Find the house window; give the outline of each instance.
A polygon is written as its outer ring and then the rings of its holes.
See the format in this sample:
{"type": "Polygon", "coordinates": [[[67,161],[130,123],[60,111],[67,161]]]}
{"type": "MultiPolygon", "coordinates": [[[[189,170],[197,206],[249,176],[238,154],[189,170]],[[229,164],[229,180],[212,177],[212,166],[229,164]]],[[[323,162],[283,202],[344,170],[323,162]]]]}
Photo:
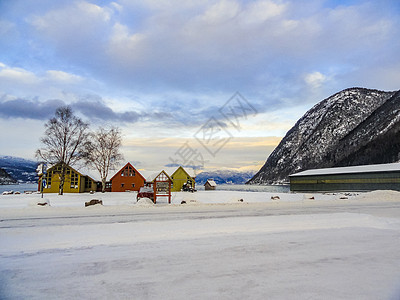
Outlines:
{"type": "Polygon", "coordinates": [[[128,165],[121,173],[121,176],[131,176],[131,177],[135,176],[135,172],[133,168],[132,167],[128,165]]]}
{"type": "Polygon", "coordinates": [[[121,183],[121,187],[124,187],[124,183],[121,183]]]}
{"type": "Polygon", "coordinates": [[[51,188],[51,181],[52,177],[52,173],[51,171],[47,174],[46,179],[46,185],[45,187],[47,188],[51,188]]]}
{"type": "Polygon", "coordinates": [[[75,172],[72,171],[71,174],[71,182],[70,187],[76,189],[74,188],[78,188],[78,177],[79,175],[75,172]]]}
{"type": "Polygon", "coordinates": [[[92,187],[92,183],[91,179],[87,176],[85,178],[85,189],[90,189],[92,187]]]}
{"type": "Polygon", "coordinates": [[[132,183],[132,187],[135,187],[135,185],[136,184],[132,183]]]}

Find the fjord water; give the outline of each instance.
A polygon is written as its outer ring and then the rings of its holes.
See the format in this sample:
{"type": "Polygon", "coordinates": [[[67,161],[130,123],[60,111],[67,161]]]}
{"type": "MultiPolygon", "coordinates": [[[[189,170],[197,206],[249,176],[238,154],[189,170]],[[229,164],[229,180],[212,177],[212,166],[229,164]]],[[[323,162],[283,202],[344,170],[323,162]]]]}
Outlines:
{"type": "Polygon", "coordinates": [[[0,194],[1,194],[5,191],[12,191],[16,192],[17,191],[21,193],[22,193],[25,191],[37,191],[37,184],[35,183],[20,183],[22,184],[6,185],[0,185],[0,194]]]}
{"type": "MultiPolygon", "coordinates": [[[[247,185],[243,184],[239,185],[233,184],[221,184],[217,186],[217,190],[238,191],[261,192],[285,193],[288,193],[290,190],[289,185],[247,185]]],[[[14,192],[18,191],[22,193],[25,191],[37,191],[37,184],[27,183],[21,183],[23,184],[7,185],[0,185],[0,195],[5,191],[14,191],[14,192]]],[[[196,185],[196,189],[200,190],[204,190],[204,185],[196,185]]]]}

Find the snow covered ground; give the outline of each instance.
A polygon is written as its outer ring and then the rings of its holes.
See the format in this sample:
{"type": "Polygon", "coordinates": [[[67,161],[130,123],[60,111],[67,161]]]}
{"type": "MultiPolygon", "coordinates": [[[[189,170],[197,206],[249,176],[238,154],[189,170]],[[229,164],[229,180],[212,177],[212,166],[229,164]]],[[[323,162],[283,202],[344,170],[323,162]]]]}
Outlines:
{"type": "Polygon", "coordinates": [[[40,195],[0,195],[0,299],[224,299],[400,299],[400,192],[380,191],[358,194],[315,194],[311,195],[284,193],[217,191],[200,191],[196,193],[174,193],[171,206],[163,199],[156,205],[136,203],[136,193],[127,193],[44,195],[51,207],[40,207],[35,204],[41,200],[40,195]],[[93,199],[103,200],[103,206],[84,207],[84,202],[93,199]],[[271,200],[274,195],[280,199],[271,200]]]}

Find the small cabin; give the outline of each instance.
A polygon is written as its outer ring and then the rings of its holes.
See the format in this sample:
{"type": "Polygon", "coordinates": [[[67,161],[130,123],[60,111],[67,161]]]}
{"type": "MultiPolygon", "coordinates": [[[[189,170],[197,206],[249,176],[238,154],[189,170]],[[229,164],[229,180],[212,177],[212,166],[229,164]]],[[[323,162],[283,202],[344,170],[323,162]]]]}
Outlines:
{"type": "Polygon", "coordinates": [[[143,187],[145,183],[145,178],[128,162],[125,166],[118,171],[110,180],[111,184],[111,192],[116,192],[135,191],[139,191],[141,187],[143,187]]]}
{"type": "MultiPolygon", "coordinates": [[[[63,190],[64,193],[81,193],[85,192],[96,191],[97,187],[96,181],[90,177],[82,174],[76,170],[71,167],[67,165],[65,168],[65,176],[63,190]]],[[[43,183],[43,193],[59,193],[60,176],[62,169],[61,164],[56,164],[47,170],[47,172],[39,177],[38,188],[39,192],[41,187],[43,183]]]]}
{"type": "Polygon", "coordinates": [[[204,184],[205,190],[215,190],[217,185],[215,181],[212,179],[208,179],[206,183],[204,184]]]}
{"type": "Polygon", "coordinates": [[[184,190],[195,190],[195,177],[192,177],[184,168],[180,166],[171,176],[171,177],[173,184],[172,188],[172,192],[176,192],[184,190]]]}

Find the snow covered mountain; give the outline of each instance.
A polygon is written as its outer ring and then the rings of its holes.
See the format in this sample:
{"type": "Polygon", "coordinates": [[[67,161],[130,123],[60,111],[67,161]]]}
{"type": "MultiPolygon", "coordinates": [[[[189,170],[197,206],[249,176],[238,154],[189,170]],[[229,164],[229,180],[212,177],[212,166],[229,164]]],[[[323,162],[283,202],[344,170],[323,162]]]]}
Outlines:
{"type": "Polygon", "coordinates": [[[16,180],[21,183],[32,183],[37,182],[37,173],[36,175],[37,162],[30,160],[25,159],[11,156],[0,156],[0,168],[4,169],[4,170],[16,180]]]}
{"type": "Polygon", "coordinates": [[[196,178],[196,184],[199,185],[203,185],[207,180],[208,179],[213,178],[216,183],[219,184],[243,184],[247,182],[254,174],[254,172],[243,172],[227,170],[220,170],[222,171],[207,172],[203,172],[197,175],[196,178]]]}
{"type": "Polygon", "coordinates": [[[369,164],[390,163],[400,160],[400,91],[394,92],[386,92],[361,88],[351,88],[342,91],[322,101],[309,110],[288,132],[277,147],[271,154],[262,168],[248,183],[253,184],[268,184],[288,181],[288,175],[304,170],[316,168],[346,166],[369,164]]]}

